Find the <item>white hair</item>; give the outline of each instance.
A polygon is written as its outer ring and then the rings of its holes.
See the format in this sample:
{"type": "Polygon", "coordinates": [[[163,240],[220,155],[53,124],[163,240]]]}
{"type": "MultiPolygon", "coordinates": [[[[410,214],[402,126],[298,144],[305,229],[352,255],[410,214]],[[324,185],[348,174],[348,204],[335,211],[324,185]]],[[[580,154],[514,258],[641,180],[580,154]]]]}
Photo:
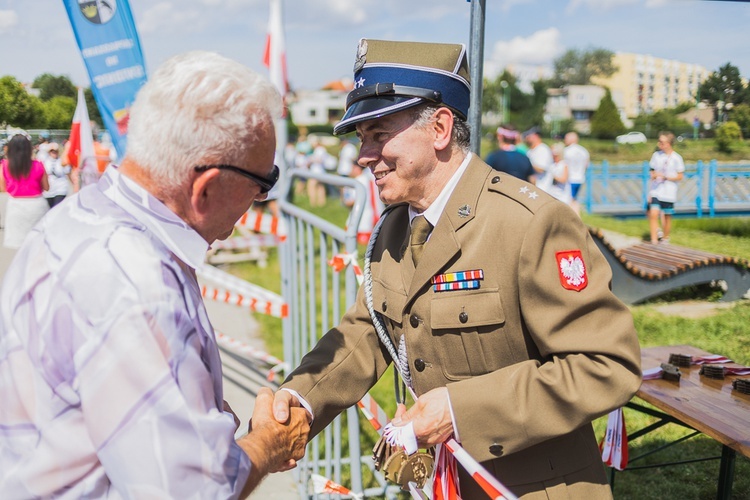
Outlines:
{"type": "Polygon", "coordinates": [[[237,62],[212,52],[194,51],[172,57],[160,66],[138,93],[130,111],[126,156],[150,172],[154,179],[167,189],[179,187],[194,166],[210,163],[236,164],[246,158],[248,149],[254,146],[261,131],[273,130],[273,120],[281,115],[282,104],[280,96],[275,87],[263,77],[237,62]]]}

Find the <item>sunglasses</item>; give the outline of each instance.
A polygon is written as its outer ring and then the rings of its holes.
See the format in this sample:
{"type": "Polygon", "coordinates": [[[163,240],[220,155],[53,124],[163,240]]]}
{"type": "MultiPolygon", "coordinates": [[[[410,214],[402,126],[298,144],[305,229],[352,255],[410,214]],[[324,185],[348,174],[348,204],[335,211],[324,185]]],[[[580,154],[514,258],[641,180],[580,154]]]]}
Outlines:
{"type": "Polygon", "coordinates": [[[196,166],[194,171],[203,172],[212,169],[229,170],[237,173],[250,179],[260,186],[261,194],[267,194],[272,189],[279,179],[280,171],[278,166],[274,165],[274,166],[270,174],[266,177],[261,176],[231,165],[219,164],[221,165],[212,165],[196,166]]]}

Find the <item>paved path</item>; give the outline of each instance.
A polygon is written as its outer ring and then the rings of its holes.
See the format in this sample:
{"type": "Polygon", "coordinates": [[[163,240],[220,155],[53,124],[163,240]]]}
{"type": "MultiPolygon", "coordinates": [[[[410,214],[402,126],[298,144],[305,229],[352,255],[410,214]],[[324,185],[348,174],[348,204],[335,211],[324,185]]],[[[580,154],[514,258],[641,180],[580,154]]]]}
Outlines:
{"type": "MultiPolygon", "coordinates": [[[[243,433],[251,416],[257,391],[260,386],[267,385],[264,374],[255,372],[246,364],[222,351],[222,361],[224,369],[224,396],[242,422],[239,434],[243,433]]],[[[258,333],[258,324],[252,317],[249,311],[219,302],[207,301],[206,304],[209,317],[216,330],[260,349],[265,349],[258,333]]],[[[292,471],[269,475],[249,498],[256,499],[296,500],[300,498],[297,492],[292,471]]],[[[3,231],[0,229],[0,281],[8,269],[16,252],[2,246],[3,231]]],[[[7,193],[0,193],[0,221],[5,212],[7,193]]]]}

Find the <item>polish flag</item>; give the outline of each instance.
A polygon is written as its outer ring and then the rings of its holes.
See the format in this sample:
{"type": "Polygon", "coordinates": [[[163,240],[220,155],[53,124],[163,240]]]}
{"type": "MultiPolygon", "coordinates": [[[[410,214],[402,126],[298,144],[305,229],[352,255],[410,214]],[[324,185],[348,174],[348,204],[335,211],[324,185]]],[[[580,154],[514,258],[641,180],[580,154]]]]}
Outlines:
{"type": "Polygon", "coordinates": [[[68,160],[71,167],[76,168],[82,167],[82,161],[89,159],[95,159],[94,142],[88,113],[84,96],[83,89],[79,87],[78,92],[78,99],[69,138],[68,155],[68,160]]]}
{"type": "MultiPolygon", "coordinates": [[[[263,63],[269,70],[269,77],[271,82],[277,89],[285,101],[288,88],[286,61],[285,40],[283,26],[282,7],[281,0],[270,0],[270,14],[263,59],[263,63]]],[[[284,110],[284,116],[286,116],[286,110],[284,110]]]]}

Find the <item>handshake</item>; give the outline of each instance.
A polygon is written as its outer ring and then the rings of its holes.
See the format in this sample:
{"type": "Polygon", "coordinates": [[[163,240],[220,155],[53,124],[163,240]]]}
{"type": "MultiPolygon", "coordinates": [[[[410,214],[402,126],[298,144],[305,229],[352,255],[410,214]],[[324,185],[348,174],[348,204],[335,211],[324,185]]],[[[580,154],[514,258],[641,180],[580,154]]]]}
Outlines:
{"type": "MultiPolygon", "coordinates": [[[[296,467],[296,460],[301,459],[304,455],[310,429],[310,417],[306,410],[300,407],[288,408],[285,418],[276,418],[273,411],[274,395],[269,388],[261,388],[258,392],[251,420],[249,425],[248,434],[238,439],[237,443],[249,457],[252,464],[251,474],[244,488],[242,497],[246,496],[268,473],[289,470],[296,467]]],[[[234,414],[225,402],[225,410],[234,414]]],[[[235,424],[239,427],[239,419],[235,416],[235,424]]]]}

